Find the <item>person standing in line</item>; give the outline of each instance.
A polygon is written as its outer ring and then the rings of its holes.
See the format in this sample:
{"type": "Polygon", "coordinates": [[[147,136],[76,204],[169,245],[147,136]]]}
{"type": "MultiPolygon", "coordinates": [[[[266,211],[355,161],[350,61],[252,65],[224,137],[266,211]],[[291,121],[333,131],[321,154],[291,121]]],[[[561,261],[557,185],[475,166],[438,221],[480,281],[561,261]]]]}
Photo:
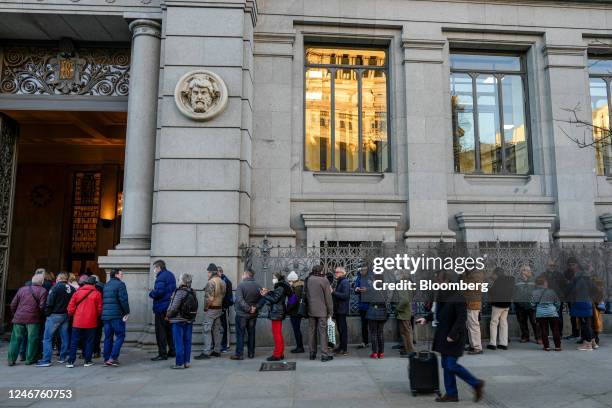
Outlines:
{"type": "MultiPolygon", "coordinates": [[[[102,335],[104,327],[104,322],[99,318],[97,327],[96,328],[96,333],[94,339],[93,358],[96,359],[101,357],[102,350],[101,349],[101,343],[102,335]]],[[[103,293],[105,284],[101,282],[98,276],[94,274],[89,275],[94,277],[96,281],[95,286],[103,297],[103,293]]]]}
{"type": "Polygon", "coordinates": [[[218,272],[220,277],[223,281],[225,285],[226,289],[225,295],[223,301],[222,307],[221,324],[222,333],[221,348],[221,353],[226,353],[230,351],[230,344],[229,340],[230,332],[229,320],[230,312],[230,307],[234,305],[233,292],[233,286],[231,280],[225,275],[222,267],[217,265],[218,272]]]}
{"type": "Polygon", "coordinates": [[[559,329],[559,314],[558,310],[560,302],[556,292],[548,287],[548,282],[545,276],[541,275],[536,280],[536,288],[533,293],[533,301],[536,306],[536,319],[540,327],[542,342],[544,351],[550,351],[549,338],[548,339],[549,327],[552,332],[555,347],[555,351],[561,351],[561,337],[559,329]]]}
{"type": "Polygon", "coordinates": [[[348,337],[347,316],[349,312],[350,286],[348,279],[346,279],[346,271],[344,267],[340,266],[335,269],[336,285],[332,292],[333,301],[334,319],[339,333],[340,341],[334,353],[346,356],[348,353],[348,337]]]}
{"type": "MultiPolygon", "coordinates": [[[[415,351],[413,341],[412,326],[411,322],[412,318],[412,311],[413,291],[405,289],[400,291],[398,295],[399,295],[398,303],[396,309],[396,318],[398,322],[400,335],[402,339],[402,347],[400,351],[400,357],[409,358],[415,354],[415,351]]],[[[401,280],[409,280],[411,276],[408,271],[403,271],[400,276],[401,280]]]]}
{"type": "Polygon", "coordinates": [[[577,350],[588,351],[593,351],[593,332],[592,327],[593,313],[592,294],[595,292],[593,284],[590,278],[582,269],[575,258],[568,259],[568,267],[574,271],[574,277],[569,286],[568,292],[571,300],[570,315],[575,317],[580,325],[581,345],[577,350]]]}
{"type": "Polygon", "coordinates": [[[258,312],[266,303],[269,307],[268,317],[271,321],[271,325],[274,341],[274,348],[272,356],[268,357],[266,361],[280,361],[284,359],[284,341],[282,333],[282,323],[286,314],[286,308],[285,301],[287,297],[291,295],[292,291],[290,286],[286,281],[284,274],[280,271],[273,274],[273,291],[263,288],[261,292],[262,297],[257,306],[258,312]]]}
{"type": "Polygon", "coordinates": [[[10,306],[13,317],[12,321],[13,327],[10,341],[8,349],[8,366],[14,366],[20,351],[21,343],[25,343],[26,347],[25,364],[28,365],[34,364],[39,353],[40,335],[42,322],[48,294],[46,289],[42,287],[44,279],[43,274],[35,274],[31,280],[31,284],[27,284],[20,288],[12,301],[10,306]]]}
{"type": "Polygon", "coordinates": [[[70,341],[69,330],[68,304],[75,291],[68,283],[68,273],[62,272],[58,274],[56,283],[52,288],[48,295],[46,303],[46,311],[47,319],[45,325],[43,340],[43,358],[35,365],[38,367],[48,367],[52,365],[53,343],[54,336],[59,332],[61,342],[58,363],[65,363],[68,353],[70,341]]]}
{"type": "Polygon", "coordinates": [[[557,262],[551,258],[547,262],[545,271],[539,275],[546,279],[548,288],[555,292],[560,301],[558,313],[559,319],[559,331],[562,335],[564,326],[563,321],[564,302],[566,295],[568,282],[563,274],[557,270],[557,262]]]}
{"type": "MultiPolygon", "coordinates": [[[[444,384],[446,393],[442,396],[436,398],[436,402],[455,402],[459,401],[456,377],[461,378],[473,388],[475,402],[479,402],[483,395],[485,382],[477,378],[464,367],[458,363],[458,359],[463,355],[465,343],[467,335],[466,331],[467,311],[465,298],[460,291],[440,290],[437,294],[437,304],[434,317],[433,313],[429,313],[426,317],[422,317],[416,320],[416,324],[424,324],[435,319],[438,323],[435,330],[433,345],[433,350],[441,353],[441,363],[443,370],[444,384]]],[[[439,283],[457,282],[457,274],[453,271],[440,271],[437,278],[439,283]]]]}
{"type": "Polygon", "coordinates": [[[86,278],[82,287],[78,289],[72,297],[68,306],[68,314],[73,317],[73,325],[71,338],[69,355],[66,366],[68,368],[73,368],[76,358],[77,347],[81,339],[83,339],[83,357],[85,361],[84,366],[87,367],[95,365],[92,361],[95,333],[99,318],[102,312],[102,295],[95,287],[96,279],[91,276],[86,278]]]}
{"type": "Polygon", "coordinates": [[[126,325],[130,312],[128,295],[125,283],[123,281],[123,272],[119,269],[113,269],[110,273],[110,279],[104,287],[103,294],[103,306],[101,318],[104,325],[104,347],[103,352],[104,364],[108,366],[118,366],[119,362],[118,358],[126,335],[126,325]]]}
{"type": "Polygon", "coordinates": [[[211,357],[220,357],[221,339],[220,331],[223,300],[225,296],[226,290],[224,282],[219,276],[217,268],[214,263],[210,263],[207,268],[208,276],[208,281],[204,290],[205,294],[204,307],[204,313],[203,331],[204,345],[203,352],[194,358],[198,360],[207,359],[211,357]]]}
{"type": "Polygon", "coordinates": [[[254,273],[250,268],[244,272],[242,281],[238,285],[236,289],[236,298],[234,307],[236,315],[235,319],[236,333],[236,347],[235,354],[230,357],[233,360],[243,360],[244,342],[245,336],[248,336],[247,345],[248,358],[254,358],[255,352],[255,340],[257,316],[257,305],[261,297],[261,286],[254,278],[254,273]]]}
{"type": "Polygon", "coordinates": [[[369,305],[366,316],[368,322],[369,332],[369,336],[371,343],[371,351],[370,358],[376,359],[380,359],[384,358],[384,350],[385,346],[384,333],[384,327],[388,319],[387,304],[387,299],[389,294],[385,291],[375,289],[375,282],[379,281],[383,282],[383,275],[374,275],[371,279],[367,279],[366,284],[366,289],[368,294],[367,298],[369,302],[369,305]]]}
{"type": "Polygon", "coordinates": [[[567,299],[567,306],[569,311],[571,327],[571,334],[564,338],[568,340],[578,339],[576,343],[581,344],[582,342],[579,323],[579,318],[572,313],[576,310],[572,306],[572,302],[571,298],[570,287],[576,275],[579,271],[578,260],[572,256],[567,259],[567,267],[564,273],[564,277],[567,283],[565,295],[567,299]]]}
{"type": "Polygon", "coordinates": [[[321,351],[321,362],[332,361],[333,357],[329,352],[328,346],[327,321],[333,314],[333,305],[331,293],[331,286],[324,273],[321,265],[315,265],[305,284],[305,288],[308,301],[309,333],[310,360],[315,360],[317,352],[317,333],[321,351]]]}
{"type": "Polygon", "coordinates": [[[172,297],[167,313],[167,317],[172,326],[173,340],[175,345],[176,357],[175,364],[170,368],[175,369],[191,368],[190,360],[191,356],[193,322],[195,321],[198,309],[198,303],[196,295],[191,287],[192,283],[192,275],[184,273],[179,276],[179,286],[175,291],[172,297]]]}
{"type": "Polygon", "coordinates": [[[535,308],[532,303],[533,293],[535,289],[535,283],[531,267],[527,264],[521,265],[519,278],[516,283],[514,304],[518,323],[519,323],[521,334],[521,343],[525,343],[529,342],[530,336],[528,323],[531,325],[534,337],[538,344],[542,344],[539,327],[536,323],[535,316],[535,308]]]}
{"type": "Polygon", "coordinates": [[[486,349],[495,350],[499,349],[507,351],[508,345],[508,312],[513,298],[515,286],[515,279],[511,276],[506,276],[505,271],[500,267],[496,267],[493,272],[492,277],[493,282],[488,292],[488,300],[492,307],[490,326],[490,339],[486,349]]]}
{"type": "Polygon", "coordinates": [[[166,318],[166,314],[172,294],[176,288],[176,280],[174,274],[170,271],[166,269],[166,265],[164,261],[160,259],[153,263],[153,267],[156,277],[153,290],[149,291],[149,297],[153,299],[153,310],[155,317],[155,327],[156,341],[158,349],[158,355],[150,360],[155,361],[167,360],[170,357],[175,357],[175,351],[172,336],[170,323],[166,318]]]}
{"type": "MultiPolygon", "coordinates": [[[[470,345],[468,354],[473,355],[483,354],[481,335],[480,321],[479,320],[482,304],[482,291],[477,289],[465,293],[467,309],[467,326],[469,337],[469,343],[470,345]]],[[[467,272],[466,283],[482,284],[484,276],[482,271],[474,268],[467,272]]]]}
{"type": "Polygon", "coordinates": [[[369,303],[365,301],[364,295],[366,291],[366,282],[368,275],[368,266],[363,260],[358,263],[359,272],[355,281],[355,293],[357,293],[359,297],[359,312],[361,327],[361,334],[362,342],[357,348],[364,349],[369,347],[369,333],[368,322],[366,317],[367,311],[369,307],[369,303]]]}
{"type": "Polygon", "coordinates": [[[303,342],[303,338],[301,330],[301,322],[302,318],[299,314],[299,300],[301,299],[304,287],[304,282],[300,279],[295,271],[291,271],[287,277],[287,280],[291,286],[292,292],[287,302],[287,314],[289,315],[296,343],[296,347],[289,352],[292,353],[305,353],[303,342]]]}

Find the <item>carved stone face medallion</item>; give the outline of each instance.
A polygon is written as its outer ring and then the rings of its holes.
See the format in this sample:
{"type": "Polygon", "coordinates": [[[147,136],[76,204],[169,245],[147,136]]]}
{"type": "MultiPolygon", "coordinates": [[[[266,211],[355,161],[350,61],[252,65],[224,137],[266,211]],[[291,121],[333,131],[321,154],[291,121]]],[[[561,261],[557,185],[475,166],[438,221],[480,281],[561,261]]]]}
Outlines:
{"type": "Polygon", "coordinates": [[[197,70],[186,73],[177,83],[174,96],[176,105],[181,112],[188,117],[195,120],[207,120],[211,119],[222,112],[225,108],[228,102],[228,94],[226,86],[223,80],[215,73],[205,70],[197,70]]]}

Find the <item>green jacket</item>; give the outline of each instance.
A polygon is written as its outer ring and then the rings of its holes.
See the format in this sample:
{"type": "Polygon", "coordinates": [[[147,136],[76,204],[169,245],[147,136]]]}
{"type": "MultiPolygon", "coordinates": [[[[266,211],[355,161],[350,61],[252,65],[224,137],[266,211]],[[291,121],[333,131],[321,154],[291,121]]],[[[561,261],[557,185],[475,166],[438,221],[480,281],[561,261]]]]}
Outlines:
{"type": "Polygon", "coordinates": [[[399,320],[410,320],[412,315],[412,303],[413,295],[412,291],[408,290],[404,290],[399,292],[398,291],[399,301],[396,308],[396,318],[399,320]]]}

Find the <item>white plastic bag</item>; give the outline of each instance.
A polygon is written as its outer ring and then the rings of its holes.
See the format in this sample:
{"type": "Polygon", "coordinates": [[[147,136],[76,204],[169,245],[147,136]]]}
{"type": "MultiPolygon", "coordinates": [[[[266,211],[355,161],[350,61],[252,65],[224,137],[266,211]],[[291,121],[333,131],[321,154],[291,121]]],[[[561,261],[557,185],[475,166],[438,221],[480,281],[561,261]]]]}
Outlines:
{"type": "Polygon", "coordinates": [[[330,317],[327,322],[327,326],[328,342],[334,344],[335,347],[336,343],[336,325],[332,318],[330,317]]]}

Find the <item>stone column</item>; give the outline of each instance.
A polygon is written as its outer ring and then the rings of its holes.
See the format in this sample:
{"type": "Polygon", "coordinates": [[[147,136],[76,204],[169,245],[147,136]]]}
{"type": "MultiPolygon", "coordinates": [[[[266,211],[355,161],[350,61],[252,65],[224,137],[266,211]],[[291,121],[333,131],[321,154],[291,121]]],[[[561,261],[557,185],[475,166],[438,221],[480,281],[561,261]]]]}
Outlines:
{"type": "MultiPolygon", "coordinates": [[[[556,210],[559,222],[558,231],[554,234],[555,240],[568,242],[583,241],[603,241],[604,233],[597,230],[597,217],[594,203],[596,196],[595,154],[594,149],[580,149],[565,133],[580,138],[584,129],[563,123],[571,115],[564,109],[571,109],[579,104],[583,107],[590,106],[588,91],[588,75],[586,71],[586,47],[579,43],[580,39],[576,39],[573,45],[567,45],[567,39],[558,37],[557,41],[564,41],[561,45],[548,43],[544,48],[545,66],[550,94],[550,109],[547,120],[553,137],[550,143],[551,156],[554,157],[553,178],[556,196],[556,210]]],[[[584,117],[585,121],[590,122],[589,109],[584,109],[577,114],[584,117]]]]}
{"type": "Polygon", "coordinates": [[[157,121],[157,107],[160,52],[160,24],[152,20],[138,19],[131,22],[129,26],[133,34],[132,45],[126,145],[123,196],[123,211],[120,243],[116,249],[150,249],[155,149],[155,140],[157,121]]]}
{"type": "Polygon", "coordinates": [[[444,240],[454,240],[456,234],[448,229],[447,179],[447,159],[449,155],[449,147],[447,141],[451,139],[450,119],[443,107],[451,105],[447,99],[448,79],[443,70],[445,40],[402,39],[404,51],[404,69],[406,89],[406,104],[408,175],[408,207],[409,229],[403,234],[406,244],[444,240]]]}
{"type": "Polygon", "coordinates": [[[155,21],[146,19],[135,19],[128,25],[133,33],[130,78],[123,194],[123,207],[120,243],[117,247],[98,259],[99,266],[108,272],[113,268],[121,268],[124,272],[124,278],[128,291],[131,313],[127,328],[127,340],[150,343],[151,335],[147,336],[147,331],[152,332],[151,322],[150,301],[148,297],[151,259],[150,250],[152,215],[157,117],[160,58],[161,24],[155,21]]]}

